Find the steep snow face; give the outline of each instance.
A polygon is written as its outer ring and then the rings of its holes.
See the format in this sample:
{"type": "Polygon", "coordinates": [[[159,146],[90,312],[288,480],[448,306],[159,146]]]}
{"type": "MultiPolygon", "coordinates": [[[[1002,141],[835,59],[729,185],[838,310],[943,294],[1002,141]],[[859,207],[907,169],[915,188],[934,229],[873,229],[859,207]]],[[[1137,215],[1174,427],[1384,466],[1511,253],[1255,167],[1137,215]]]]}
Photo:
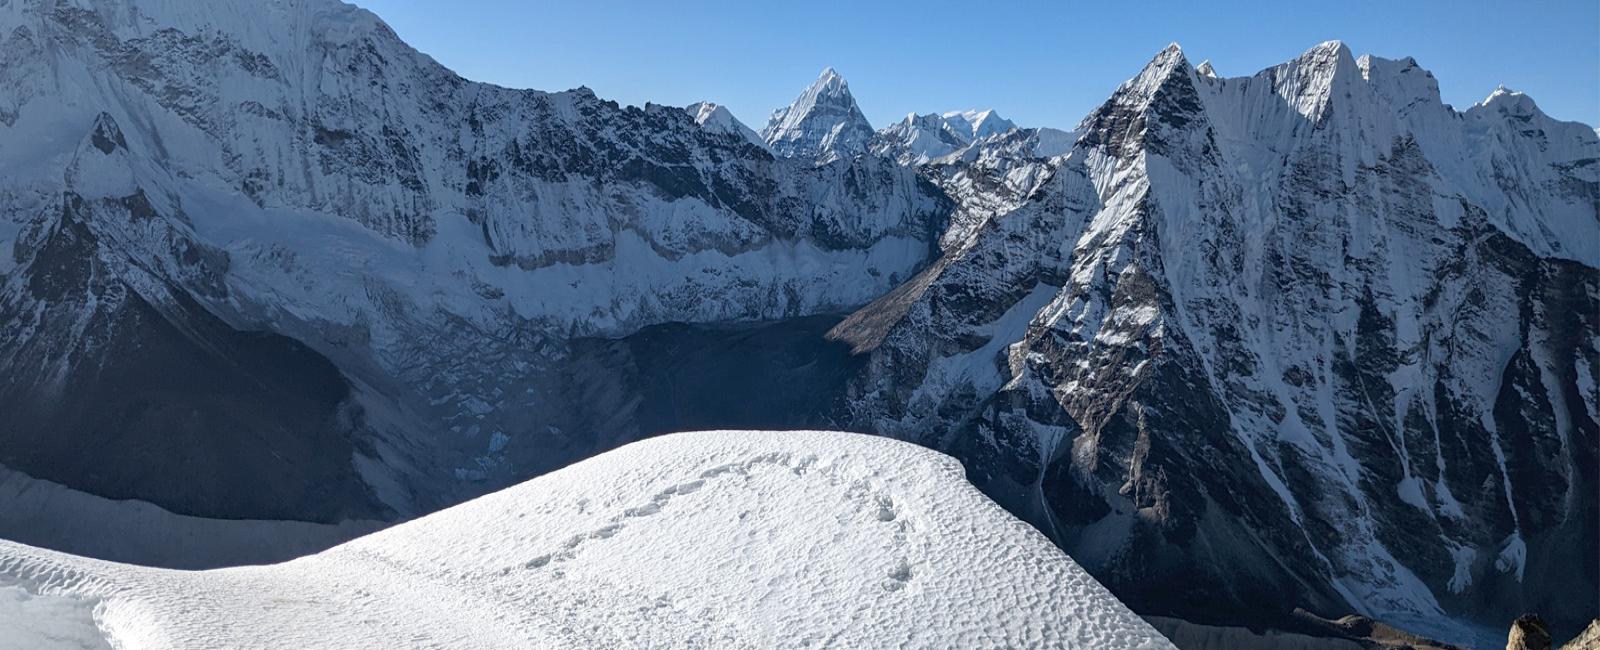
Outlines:
{"type": "Polygon", "coordinates": [[[857,105],[844,78],[830,67],[790,105],[773,113],[760,135],[777,156],[825,163],[841,159],[847,160],[866,152],[873,135],[873,129],[857,105]]]}
{"type": "Polygon", "coordinates": [[[526,483],[302,559],[278,565],[197,572],[177,572],[110,564],[0,541],[0,581],[19,595],[0,589],[0,617],[28,602],[30,628],[55,626],[88,643],[95,640],[87,610],[112,647],[283,647],[378,648],[437,645],[468,648],[541,647],[716,647],[793,648],[835,644],[864,647],[1042,647],[1164,649],[1173,647],[1038,532],[1012,517],[964,481],[962,467],[952,459],[905,443],[854,434],[807,432],[718,432],[674,435],[634,444],[526,483]]]}
{"type": "Polygon", "coordinates": [[[1359,59],[1334,41],[1251,77],[1223,78],[1194,69],[1176,46],[1166,49],[1082,123],[1067,155],[1028,163],[983,146],[951,159],[935,178],[958,203],[939,262],[844,322],[831,334],[872,356],[841,418],[850,425],[922,442],[963,458],[980,487],[1045,530],[1140,611],[1273,617],[1291,601],[1315,611],[1368,613],[1449,638],[1452,615],[1501,622],[1525,610],[1558,611],[1567,625],[1593,615],[1595,567],[1581,555],[1596,546],[1597,349],[1600,332],[1600,140],[1584,125],[1555,122],[1518,94],[1503,91],[1463,113],[1441,104],[1433,77],[1410,60],[1359,59]],[[1197,585],[1194,600],[1164,587],[1173,583],[1197,585]]]}
{"type": "MultiPolygon", "coordinates": [[[[716,108],[622,107],[582,89],[556,94],[468,83],[407,46],[370,13],[332,0],[221,3],[168,0],[20,0],[0,6],[0,248],[0,399],[29,417],[0,423],[0,464],[104,496],[145,499],[183,514],[237,518],[294,516],[330,521],[420,513],[594,452],[583,432],[562,431],[540,414],[561,412],[551,371],[572,336],[621,336],[653,323],[774,319],[854,308],[913,275],[931,256],[947,207],[939,192],[890,161],[862,158],[826,164],[774,157],[716,108]],[[149,454],[172,470],[85,472],[68,429],[112,438],[110,420],[131,422],[139,433],[116,438],[129,454],[149,454]],[[253,492],[242,485],[275,486],[305,485],[305,494],[253,492]],[[164,409],[172,395],[213,402],[164,409]],[[262,377],[245,358],[282,363],[262,377]],[[273,400],[248,397],[264,380],[273,400]],[[74,485],[92,473],[104,484],[74,485]]],[[[813,99],[835,97],[826,83],[813,99]]]]}

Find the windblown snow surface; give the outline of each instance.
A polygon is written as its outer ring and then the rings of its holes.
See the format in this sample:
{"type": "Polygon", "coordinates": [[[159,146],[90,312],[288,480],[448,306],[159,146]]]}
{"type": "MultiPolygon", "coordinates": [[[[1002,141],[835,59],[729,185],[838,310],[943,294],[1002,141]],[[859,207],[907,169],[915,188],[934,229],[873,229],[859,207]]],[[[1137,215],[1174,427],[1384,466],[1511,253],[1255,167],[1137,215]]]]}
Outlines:
{"type": "Polygon", "coordinates": [[[1009,515],[967,483],[958,461],[903,442],[852,434],[813,432],[709,432],[667,436],[634,444],[508,489],[301,559],[275,565],[193,572],[131,567],[0,541],[0,603],[0,614],[27,620],[41,642],[56,640],[68,647],[179,647],[371,648],[413,647],[967,647],[1166,648],[1173,647],[1036,530],[1009,515]],[[90,612],[103,640],[84,633],[90,612]]]}

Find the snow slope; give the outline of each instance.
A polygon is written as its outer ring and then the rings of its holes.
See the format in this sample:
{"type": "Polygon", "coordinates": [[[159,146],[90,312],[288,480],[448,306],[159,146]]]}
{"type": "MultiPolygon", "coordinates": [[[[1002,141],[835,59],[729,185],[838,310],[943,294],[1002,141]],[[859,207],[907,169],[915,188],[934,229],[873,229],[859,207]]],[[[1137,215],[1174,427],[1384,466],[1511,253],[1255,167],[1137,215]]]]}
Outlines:
{"type": "Polygon", "coordinates": [[[336,525],[284,520],[220,519],[179,515],[144,501],[109,499],[0,467],[0,538],[100,559],[181,569],[199,569],[276,562],[314,553],[384,527],[380,521],[344,521],[336,525]]]}
{"type": "Polygon", "coordinates": [[[54,616],[79,647],[95,647],[83,636],[84,609],[94,603],[95,622],[114,647],[762,647],[1007,647],[1168,648],[1172,646],[1039,533],[1010,516],[964,481],[962,467],[953,459],[909,444],[860,435],[822,432],[709,432],[668,436],[634,444],[517,486],[302,559],[278,565],[195,572],[156,570],[80,558],[10,543],[0,543],[0,613],[25,613],[34,627],[54,616]]]}

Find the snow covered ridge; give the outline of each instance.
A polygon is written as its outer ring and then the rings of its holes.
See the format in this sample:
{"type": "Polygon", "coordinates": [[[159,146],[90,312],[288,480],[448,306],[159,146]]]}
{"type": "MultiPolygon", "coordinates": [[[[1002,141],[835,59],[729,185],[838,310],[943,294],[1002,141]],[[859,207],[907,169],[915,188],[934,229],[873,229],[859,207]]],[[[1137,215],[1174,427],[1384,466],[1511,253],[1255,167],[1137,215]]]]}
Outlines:
{"type": "Polygon", "coordinates": [[[899,647],[1164,649],[1173,647],[1038,532],[1010,516],[964,481],[962,467],[951,458],[905,443],[855,434],[816,432],[711,432],[673,435],[632,444],[551,474],[305,558],[277,565],[197,572],[155,570],[90,560],[0,541],[0,585],[20,587],[29,629],[58,627],[82,640],[88,609],[61,603],[91,603],[99,630],[117,648],[377,648],[439,646],[457,648],[899,647]]]}

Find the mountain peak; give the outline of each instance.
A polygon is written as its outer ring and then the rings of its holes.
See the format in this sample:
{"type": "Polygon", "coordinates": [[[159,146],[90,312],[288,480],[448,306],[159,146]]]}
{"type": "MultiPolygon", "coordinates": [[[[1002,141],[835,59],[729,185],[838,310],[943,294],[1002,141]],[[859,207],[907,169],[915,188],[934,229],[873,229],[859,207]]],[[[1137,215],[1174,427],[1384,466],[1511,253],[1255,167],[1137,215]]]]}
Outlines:
{"type": "Polygon", "coordinates": [[[865,151],[874,131],[857,105],[844,78],[833,67],[826,67],[809,87],[790,105],[773,113],[761,136],[775,154],[786,157],[813,158],[823,161],[839,158],[848,158],[865,151]]]}
{"type": "Polygon", "coordinates": [[[1177,43],[1173,42],[1158,52],[1136,77],[1124,83],[1118,94],[1131,94],[1148,99],[1175,74],[1190,71],[1190,64],[1177,43]]]}
{"type": "Polygon", "coordinates": [[[724,106],[711,102],[697,102],[684,109],[698,125],[707,131],[735,135],[765,149],[766,145],[757,133],[740,121],[724,106]]]}
{"type": "Polygon", "coordinates": [[[1330,76],[1343,71],[1347,68],[1353,70],[1357,68],[1356,60],[1350,48],[1338,40],[1328,40],[1311,47],[1290,63],[1304,70],[1330,76]]]}
{"type": "Polygon", "coordinates": [[[1349,55],[1353,57],[1350,49],[1342,40],[1336,39],[1331,39],[1317,44],[1308,50],[1307,54],[1315,52],[1323,52],[1330,53],[1334,55],[1349,55]]]}
{"type": "Polygon", "coordinates": [[[1017,126],[991,109],[922,114],[910,113],[904,119],[877,132],[871,147],[874,153],[896,159],[900,164],[917,165],[947,155],[976,141],[1013,130],[1017,126]]]}
{"type": "Polygon", "coordinates": [[[1339,40],[1329,40],[1312,47],[1291,61],[1273,68],[1272,83],[1277,93],[1288,101],[1297,113],[1315,121],[1328,119],[1337,103],[1349,103],[1342,100],[1334,101],[1358,91],[1350,85],[1359,82],[1364,76],[1349,47],[1339,40]]]}
{"type": "Polygon", "coordinates": [[[1501,84],[1488,96],[1477,105],[1482,108],[1495,111],[1508,116],[1524,118],[1542,114],[1541,110],[1536,103],[1530,96],[1501,84]]]}
{"type": "Polygon", "coordinates": [[[843,76],[830,66],[823,69],[814,82],[808,88],[805,94],[814,94],[819,97],[850,97],[849,85],[843,76]]]}
{"type": "Polygon", "coordinates": [[[1014,123],[1002,117],[993,109],[954,111],[944,113],[942,117],[947,124],[961,133],[969,140],[975,140],[1005,132],[1017,127],[1014,123]]]}

